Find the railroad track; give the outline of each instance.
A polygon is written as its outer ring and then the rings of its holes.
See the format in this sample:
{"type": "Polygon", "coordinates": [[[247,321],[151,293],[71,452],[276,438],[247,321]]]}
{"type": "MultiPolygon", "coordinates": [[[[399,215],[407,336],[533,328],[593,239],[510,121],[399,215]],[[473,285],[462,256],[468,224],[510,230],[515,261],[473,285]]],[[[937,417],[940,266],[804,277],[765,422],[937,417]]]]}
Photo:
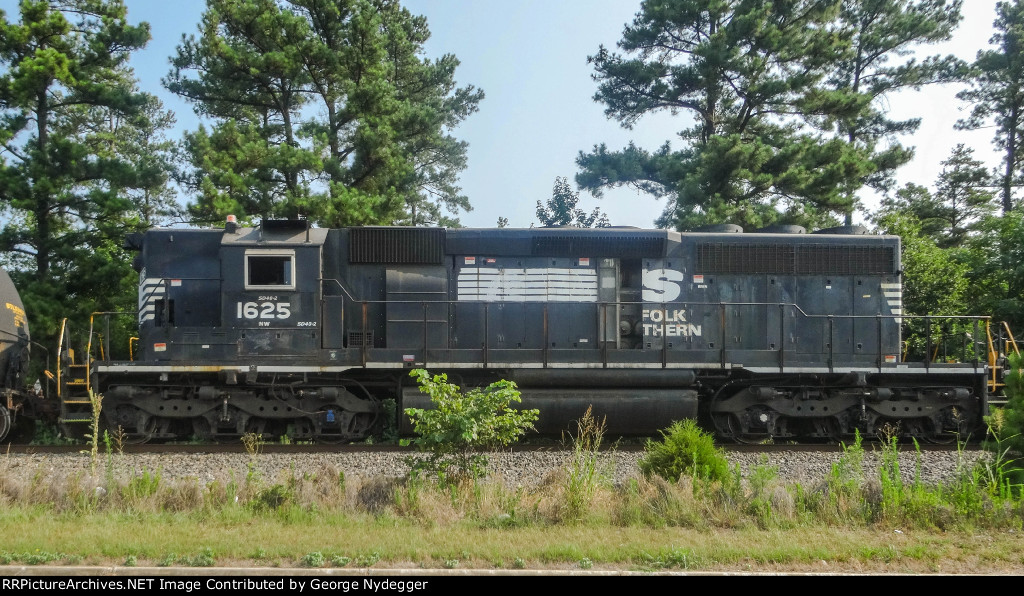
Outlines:
{"type": "MultiPolygon", "coordinates": [[[[345,453],[415,453],[415,448],[391,444],[377,444],[371,445],[361,443],[340,445],[332,444],[264,444],[259,446],[256,452],[262,454],[345,453]]],[[[249,449],[241,443],[172,444],[148,443],[136,445],[126,445],[112,452],[128,454],[199,454],[248,453],[249,449]]],[[[740,453],[766,453],[785,452],[812,453],[816,452],[829,453],[842,452],[843,446],[836,444],[773,444],[759,445],[737,444],[721,444],[721,448],[727,452],[740,453]]],[[[3,446],[0,453],[25,454],[70,454],[89,451],[91,446],[82,444],[66,445],[27,445],[11,444],[3,446]]],[[[901,443],[898,448],[902,451],[953,452],[958,450],[979,451],[983,447],[977,443],[962,445],[944,445],[901,443]]],[[[558,444],[543,445],[521,445],[505,450],[514,452],[571,451],[572,448],[558,444]]],[[[614,450],[625,452],[638,452],[644,450],[641,444],[615,445],[614,450]]],[[[877,442],[864,443],[865,450],[879,449],[881,444],[877,442]]],[[[100,455],[106,455],[106,448],[100,445],[100,455]]]]}

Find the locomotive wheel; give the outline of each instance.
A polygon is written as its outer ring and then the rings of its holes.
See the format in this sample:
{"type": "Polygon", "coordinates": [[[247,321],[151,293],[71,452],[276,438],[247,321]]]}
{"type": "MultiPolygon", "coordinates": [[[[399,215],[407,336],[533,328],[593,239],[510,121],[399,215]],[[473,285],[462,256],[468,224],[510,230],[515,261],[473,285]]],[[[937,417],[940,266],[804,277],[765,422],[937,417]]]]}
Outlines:
{"type": "Polygon", "coordinates": [[[760,445],[772,440],[772,436],[767,433],[744,433],[737,416],[733,415],[729,415],[727,419],[727,432],[737,443],[748,445],[760,445]]]}
{"type": "Polygon", "coordinates": [[[948,445],[952,444],[960,439],[959,434],[952,431],[940,431],[928,433],[923,438],[929,443],[937,445],[948,445]]]}
{"type": "Polygon", "coordinates": [[[313,438],[315,442],[323,444],[341,444],[361,439],[357,434],[356,423],[361,416],[333,406],[324,406],[319,409],[317,413],[318,418],[323,418],[323,422],[313,428],[319,428],[319,431],[315,431],[313,438]]]}
{"type": "Polygon", "coordinates": [[[108,433],[112,441],[125,445],[134,445],[145,444],[151,440],[156,429],[157,421],[154,417],[147,417],[144,428],[131,432],[127,431],[121,426],[111,426],[108,420],[102,420],[100,425],[101,437],[103,432],[108,433]]]}
{"type": "Polygon", "coordinates": [[[954,407],[947,411],[944,411],[934,418],[931,419],[928,425],[928,432],[924,433],[925,440],[932,444],[947,445],[960,441],[966,441],[964,422],[954,407]],[[955,428],[951,428],[950,426],[943,423],[944,420],[950,421],[955,428]]]}
{"type": "Polygon", "coordinates": [[[0,406],[0,442],[8,442],[5,440],[12,427],[12,418],[9,410],[5,407],[0,406]]]}

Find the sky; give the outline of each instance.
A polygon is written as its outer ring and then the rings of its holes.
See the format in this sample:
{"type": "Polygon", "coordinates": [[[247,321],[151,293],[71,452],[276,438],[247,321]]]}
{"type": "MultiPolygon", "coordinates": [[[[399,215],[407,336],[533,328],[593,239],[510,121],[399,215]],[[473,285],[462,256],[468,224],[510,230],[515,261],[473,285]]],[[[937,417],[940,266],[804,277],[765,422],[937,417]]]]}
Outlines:
{"type": "MultiPolygon", "coordinates": [[[[630,131],[604,116],[604,106],[592,100],[597,87],[586,59],[603,45],[614,48],[624,28],[639,10],[641,0],[404,0],[404,4],[412,13],[426,16],[432,36],[425,46],[427,58],[452,53],[462,62],[455,75],[459,86],[472,85],[487,94],[478,110],[452,132],[455,137],[468,142],[468,165],[459,180],[474,209],[459,215],[462,224],[471,227],[494,227],[499,217],[508,218],[511,227],[527,227],[536,222],[536,202],[549,199],[556,177],[567,177],[574,186],[577,154],[603,142],[614,151],[632,142],[651,151],[670,140],[678,147],[677,133],[692,124],[688,116],[663,113],[646,116],[630,131]]],[[[913,182],[930,188],[954,145],[962,142],[975,149],[975,157],[995,167],[1000,159],[991,146],[991,130],[965,132],[953,130],[955,121],[966,116],[969,107],[954,98],[959,86],[948,85],[901,93],[887,99],[893,118],[921,117],[921,127],[915,135],[902,138],[904,144],[916,147],[915,159],[897,172],[898,184],[913,182]]],[[[206,0],[176,0],[170,4],[154,0],[126,0],[131,23],[150,22],[152,41],[131,59],[142,89],[159,96],[178,119],[169,137],[179,140],[183,131],[195,129],[200,124],[190,105],[165,90],[159,81],[170,71],[169,59],[185,34],[195,34],[206,0]]],[[[663,201],[627,188],[606,191],[600,200],[581,190],[580,206],[588,211],[599,206],[613,225],[651,227],[666,205],[663,201]]],[[[989,45],[997,0],[966,0],[963,21],[950,42],[922,47],[918,54],[952,53],[967,61],[989,45]]],[[[0,0],[0,8],[12,19],[17,17],[16,0],[0,0]]],[[[877,205],[878,197],[866,192],[860,198],[869,208],[877,205]]]]}

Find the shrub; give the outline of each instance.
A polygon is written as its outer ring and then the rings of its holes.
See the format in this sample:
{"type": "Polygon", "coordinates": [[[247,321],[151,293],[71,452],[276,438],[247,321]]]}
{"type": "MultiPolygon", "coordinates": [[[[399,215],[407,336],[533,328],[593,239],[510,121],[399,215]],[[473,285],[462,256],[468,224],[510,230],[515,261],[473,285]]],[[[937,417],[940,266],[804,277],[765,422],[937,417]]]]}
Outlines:
{"type": "Polygon", "coordinates": [[[1008,450],[1011,454],[1019,456],[1024,455],[1024,371],[1022,371],[1022,358],[1020,354],[1010,353],[1007,357],[1010,369],[1004,376],[1004,393],[1007,399],[1007,403],[999,417],[999,440],[989,446],[993,451],[1008,450]]]}
{"type": "Polygon", "coordinates": [[[507,446],[520,438],[525,431],[532,428],[539,415],[539,410],[515,410],[510,407],[510,402],[521,402],[520,394],[513,382],[503,380],[493,383],[485,389],[473,389],[465,393],[456,385],[448,383],[447,376],[443,374],[431,377],[425,369],[415,369],[410,374],[418,381],[421,392],[430,396],[434,409],[409,408],[404,411],[409,417],[418,436],[413,442],[419,449],[431,453],[428,459],[414,462],[414,469],[424,469],[437,473],[443,482],[456,482],[465,478],[478,478],[485,475],[487,458],[477,452],[482,449],[507,446]]]}
{"type": "Polygon", "coordinates": [[[683,476],[712,481],[725,481],[729,479],[730,471],[728,462],[721,450],[714,445],[713,437],[700,429],[695,420],[687,419],[675,422],[666,430],[660,431],[663,440],[657,441],[649,439],[645,446],[645,454],[639,463],[641,471],[648,476],[653,474],[675,483],[683,476]]]}

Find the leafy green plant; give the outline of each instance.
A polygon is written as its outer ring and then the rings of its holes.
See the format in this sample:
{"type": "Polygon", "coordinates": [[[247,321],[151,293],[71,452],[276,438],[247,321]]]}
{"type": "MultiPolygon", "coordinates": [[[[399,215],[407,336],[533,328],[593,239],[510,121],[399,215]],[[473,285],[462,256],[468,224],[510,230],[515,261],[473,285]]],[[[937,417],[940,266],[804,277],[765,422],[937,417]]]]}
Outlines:
{"type": "Polygon", "coordinates": [[[381,554],[375,550],[367,554],[357,556],[355,560],[356,566],[361,567],[371,567],[377,563],[381,559],[381,554]]]}
{"type": "Polygon", "coordinates": [[[302,557],[302,566],[317,568],[325,566],[326,558],[323,553],[319,551],[308,553],[302,557]]]}
{"type": "Polygon", "coordinates": [[[182,556],[178,561],[183,565],[191,567],[210,567],[214,566],[216,562],[213,550],[208,547],[204,547],[201,551],[193,556],[182,556]]]}
{"type": "Polygon", "coordinates": [[[30,445],[69,445],[79,443],[74,438],[68,437],[63,435],[59,426],[53,423],[45,422],[41,420],[34,421],[35,427],[35,431],[30,445]]]}
{"type": "Polygon", "coordinates": [[[516,410],[510,407],[511,402],[521,402],[520,394],[513,382],[504,380],[493,383],[483,390],[475,388],[463,393],[459,386],[449,383],[445,374],[431,376],[425,369],[415,369],[410,374],[416,378],[421,392],[430,396],[434,409],[409,408],[404,411],[409,417],[418,436],[413,442],[418,449],[430,453],[427,459],[413,461],[413,469],[423,469],[436,473],[444,483],[455,483],[463,479],[476,479],[485,476],[487,459],[479,450],[507,446],[520,438],[526,431],[532,428],[539,415],[539,410],[516,410]]]}
{"type": "Polygon", "coordinates": [[[397,410],[397,402],[393,399],[386,399],[381,401],[381,407],[383,414],[384,423],[381,433],[381,440],[385,443],[396,443],[399,439],[399,431],[397,423],[398,417],[396,416],[397,410]]]}
{"type": "Polygon", "coordinates": [[[712,481],[728,481],[730,476],[730,469],[728,461],[723,452],[714,445],[713,437],[702,430],[692,418],[675,422],[666,430],[660,431],[663,440],[657,441],[649,439],[645,445],[645,455],[639,462],[640,469],[646,475],[656,475],[675,483],[683,476],[712,481]]]}
{"type": "Polygon", "coordinates": [[[1000,415],[999,425],[1002,439],[997,442],[998,449],[1002,449],[1016,456],[1024,456],[1024,371],[1022,371],[1022,358],[1021,354],[1010,352],[1007,357],[1010,370],[1003,375],[1004,386],[1003,391],[1007,398],[1007,402],[1000,415]]]}
{"type": "Polygon", "coordinates": [[[684,550],[677,547],[673,547],[652,554],[645,552],[640,555],[639,562],[645,567],[661,569],[669,569],[673,568],[686,569],[690,569],[701,564],[692,550],[684,550]]]}
{"type": "Polygon", "coordinates": [[[275,484],[257,492],[250,503],[251,507],[256,511],[276,511],[281,509],[294,501],[295,496],[293,487],[282,484],[275,484]]]}

